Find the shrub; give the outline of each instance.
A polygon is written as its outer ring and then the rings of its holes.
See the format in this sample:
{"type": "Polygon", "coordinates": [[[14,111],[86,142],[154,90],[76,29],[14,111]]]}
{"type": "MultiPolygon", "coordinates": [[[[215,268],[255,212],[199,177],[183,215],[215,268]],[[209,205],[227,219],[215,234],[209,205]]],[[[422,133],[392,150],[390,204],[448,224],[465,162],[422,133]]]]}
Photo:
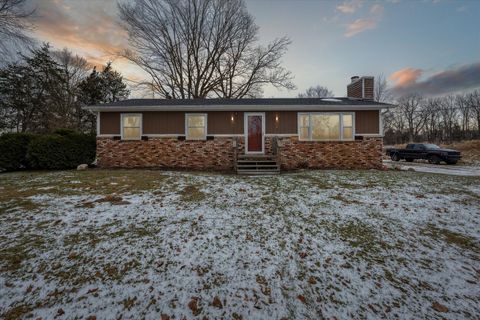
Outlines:
{"type": "Polygon", "coordinates": [[[63,136],[68,136],[78,134],[75,130],[71,129],[58,129],[53,132],[55,134],[57,134],[63,136]]]}
{"type": "Polygon", "coordinates": [[[37,169],[69,169],[74,168],[83,163],[89,164],[93,162],[95,158],[96,141],[93,135],[78,134],[72,131],[62,130],[56,134],[52,134],[39,136],[32,140],[28,146],[27,157],[30,167],[37,169]]]}
{"type": "Polygon", "coordinates": [[[26,156],[27,152],[27,148],[30,142],[34,137],[34,135],[25,133],[7,133],[0,136],[0,171],[5,170],[10,171],[23,169],[28,167],[26,156]]]}

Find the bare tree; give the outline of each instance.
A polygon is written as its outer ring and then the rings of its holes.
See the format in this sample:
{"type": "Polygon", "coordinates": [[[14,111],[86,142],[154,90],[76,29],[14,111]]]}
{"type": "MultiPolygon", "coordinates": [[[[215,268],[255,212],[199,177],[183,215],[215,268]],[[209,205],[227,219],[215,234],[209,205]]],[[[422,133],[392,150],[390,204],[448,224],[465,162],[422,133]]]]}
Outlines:
{"type": "MultiPolygon", "coordinates": [[[[62,50],[53,52],[52,54],[53,58],[58,64],[61,70],[62,76],[62,89],[60,92],[58,101],[56,101],[56,111],[60,115],[67,115],[71,118],[68,119],[69,123],[63,125],[66,126],[76,128],[76,130],[81,131],[82,127],[82,122],[85,112],[82,108],[81,104],[77,99],[79,92],[79,85],[87,76],[91,68],[86,59],[74,54],[66,48],[62,50]]],[[[59,116],[59,119],[65,120],[65,117],[59,116]]]]}
{"type": "Polygon", "coordinates": [[[439,125],[441,117],[439,111],[442,105],[441,98],[430,98],[425,101],[421,112],[424,118],[425,122],[424,130],[426,137],[428,141],[436,141],[441,138],[439,125]]]}
{"type": "Polygon", "coordinates": [[[479,138],[480,136],[480,90],[475,90],[475,91],[471,93],[468,95],[468,99],[469,107],[471,108],[472,112],[472,117],[474,116],[476,120],[477,128],[477,134],[479,138]]]}
{"type": "Polygon", "coordinates": [[[419,134],[423,128],[425,123],[425,119],[424,115],[421,111],[424,100],[422,96],[418,94],[410,94],[400,98],[398,101],[398,111],[400,115],[404,117],[406,123],[407,131],[409,142],[413,142],[414,140],[419,134]]]}
{"type": "Polygon", "coordinates": [[[333,97],[333,92],[328,89],[328,88],[323,86],[317,85],[318,86],[313,86],[309,88],[304,92],[306,93],[301,93],[297,96],[300,98],[318,98],[333,97]]]}
{"type": "Polygon", "coordinates": [[[444,135],[443,140],[448,142],[452,142],[453,138],[453,131],[455,124],[458,124],[457,117],[458,111],[457,113],[456,101],[455,96],[445,96],[441,101],[441,108],[439,109],[442,119],[443,131],[444,135]]]}
{"type": "Polygon", "coordinates": [[[26,0],[0,0],[0,60],[5,61],[12,51],[19,48],[23,45],[27,45],[32,43],[32,39],[27,35],[27,31],[32,30],[32,25],[28,22],[27,18],[33,14],[33,11],[29,11],[25,9],[26,0]]]}
{"type": "Polygon", "coordinates": [[[381,75],[378,75],[375,82],[374,91],[374,100],[377,102],[390,102],[393,100],[393,96],[387,82],[386,78],[383,74],[379,74],[381,75]]]}
{"type": "Polygon", "coordinates": [[[455,97],[456,106],[457,105],[460,117],[462,136],[469,139],[470,135],[471,115],[473,112],[470,107],[468,101],[468,95],[464,94],[460,94],[455,97]]]}
{"type": "Polygon", "coordinates": [[[258,30],[253,18],[247,11],[243,0],[138,0],[134,2],[119,3],[120,17],[124,28],[128,33],[132,50],[128,50],[122,54],[152,76],[153,88],[164,98],[205,98],[209,97],[238,98],[260,96],[264,85],[272,85],[278,88],[294,89],[291,73],[281,66],[281,59],[291,42],[286,38],[279,38],[264,47],[256,45],[258,30]]]}

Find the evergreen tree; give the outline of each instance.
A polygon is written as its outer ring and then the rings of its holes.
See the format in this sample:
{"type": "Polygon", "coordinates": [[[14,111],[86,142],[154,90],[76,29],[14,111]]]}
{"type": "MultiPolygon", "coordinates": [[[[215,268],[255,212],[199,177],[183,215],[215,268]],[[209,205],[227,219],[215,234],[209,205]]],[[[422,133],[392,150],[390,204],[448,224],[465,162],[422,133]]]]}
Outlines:
{"type": "MultiPolygon", "coordinates": [[[[128,98],[130,92],[127,88],[127,85],[123,82],[123,78],[119,72],[112,70],[111,61],[103,68],[102,72],[98,72],[95,67],[87,78],[82,81],[79,85],[79,101],[84,105],[93,105],[113,102],[126,99],[128,98]]],[[[84,111],[83,123],[87,126],[89,126],[92,132],[96,128],[95,121],[95,116],[90,112],[84,111]]]]}
{"type": "Polygon", "coordinates": [[[102,102],[106,103],[119,101],[120,100],[124,100],[129,97],[130,92],[127,88],[127,84],[123,83],[123,78],[121,74],[116,71],[112,69],[111,62],[108,62],[104,68],[101,74],[102,83],[104,92],[104,99],[102,102]]]}
{"type": "Polygon", "coordinates": [[[102,72],[98,72],[95,67],[92,72],[80,85],[80,100],[86,105],[91,105],[114,102],[121,100],[127,99],[130,93],[126,85],[123,81],[121,74],[111,68],[111,62],[107,63],[102,72]]]}
{"type": "Polygon", "coordinates": [[[60,128],[74,129],[83,132],[94,132],[96,128],[95,115],[88,111],[82,109],[82,106],[113,102],[128,98],[129,92],[121,74],[112,69],[111,63],[107,63],[100,73],[95,67],[90,74],[86,76],[88,65],[85,59],[73,55],[67,50],[51,52],[49,44],[45,44],[37,49],[32,49],[28,55],[21,55],[22,60],[15,64],[11,64],[0,70],[0,131],[39,132],[51,132],[60,128]]]}
{"type": "Polygon", "coordinates": [[[96,69],[96,67],[94,67],[90,75],[79,84],[79,100],[85,105],[94,105],[103,102],[104,93],[103,87],[102,80],[99,73],[96,69]]]}
{"type": "Polygon", "coordinates": [[[61,90],[61,76],[60,69],[57,63],[51,58],[48,44],[44,44],[41,48],[31,50],[29,56],[22,55],[23,62],[16,64],[11,64],[4,69],[0,70],[0,94],[3,98],[0,102],[1,114],[3,118],[4,129],[8,129],[23,132],[49,132],[57,126],[56,122],[61,121],[62,116],[56,109],[58,100],[58,96],[61,90]]]}

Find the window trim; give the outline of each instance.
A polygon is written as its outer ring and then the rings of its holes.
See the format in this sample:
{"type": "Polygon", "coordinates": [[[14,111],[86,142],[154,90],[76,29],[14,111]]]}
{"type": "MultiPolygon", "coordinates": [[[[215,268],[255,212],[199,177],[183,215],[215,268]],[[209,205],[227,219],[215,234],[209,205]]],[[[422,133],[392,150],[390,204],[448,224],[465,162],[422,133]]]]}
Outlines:
{"type": "MultiPolygon", "coordinates": [[[[297,136],[299,141],[355,141],[355,112],[297,112],[297,136]],[[314,115],[333,115],[331,114],[338,115],[340,122],[340,132],[339,139],[312,139],[311,116],[314,115]],[[352,115],[352,137],[349,139],[345,139],[343,136],[343,115],[352,115]],[[300,129],[301,129],[300,122],[300,116],[307,115],[309,120],[308,121],[308,139],[302,139],[300,129]]],[[[347,126],[348,129],[351,126],[347,126]]]]}
{"type": "Polygon", "coordinates": [[[143,114],[141,113],[122,113],[120,119],[121,140],[130,141],[136,141],[141,140],[143,133],[143,114]],[[140,130],[140,134],[138,138],[130,138],[128,139],[124,138],[124,129],[123,120],[125,116],[139,116],[140,120],[140,124],[139,126],[140,130]]]}
{"type": "MultiPolygon", "coordinates": [[[[206,113],[185,113],[185,138],[186,140],[195,141],[202,141],[207,139],[208,131],[208,114],[206,113]],[[201,138],[189,138],[188,131],[189,128],[188,123],[188,117],[191,116],[204,116],[205,120],[204,121],[204,136],[201,138]]],[[[201,128],[199,127],[191,127],[194,128],[201,128]]]]}

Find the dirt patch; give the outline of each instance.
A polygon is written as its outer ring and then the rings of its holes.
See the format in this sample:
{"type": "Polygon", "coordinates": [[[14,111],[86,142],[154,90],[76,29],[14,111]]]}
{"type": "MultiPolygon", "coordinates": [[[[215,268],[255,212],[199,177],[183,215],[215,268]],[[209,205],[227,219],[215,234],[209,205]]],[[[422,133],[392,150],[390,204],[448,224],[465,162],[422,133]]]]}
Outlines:
{"type": "Polygon", "coordinates": [[[123,205],[130,204],[130,202],[122,199],[122,197],[114,195],[109,195],[94,201],[96,203],[103,203],[107,202],[113,205],[123,205]]]}
{"type": "Polygon", "coordinates": [[[45,243],[45,239],[38,235],[32,234],[30,235],[26,235],[12,246],[0,248],[0,271],[7,271],[14,272],[19,270],[23,262],[35,256],[35,251],[41,248],[45,243]]]}
{"type": "Polygon", "coordinates": [[[462,153],[462,160],[458,163],[462,163],[466,165],[480,166],[480,140],[469,140],[471,141],[457,142],[457,143],[441,145],[441,147],[458,150],[462,153]]]}
{"type": "Polygon", "coordinates": [[[465,249],[469,249],[475,251],[480,252],[480,245],[476,242],[475,238],[465,235],[461,234],[457,232],[441,228],[436,226],[432,224],[430,224],[422,230],[421,234],[427,235],[433,239],[438,240],[442,240],[449,244],[458,246],[465,249]]]}
{"type": "Polygon", "coordinates": [[[14,307],[10,309],[3,314],[1,315],[2,319],[9,320],[16,320],[22,318],[27,315],[27,314],[33,310],[33,307],[29,305],[22,304],[14,307]]]}
{"type": "Polygon", "coordinates": [[[191,202],[198,202],[204,200],[206,196],[205,195],[197,186],[190,185],[183,188],[183,190],[179,192],[182,201],[191,202]]]}

